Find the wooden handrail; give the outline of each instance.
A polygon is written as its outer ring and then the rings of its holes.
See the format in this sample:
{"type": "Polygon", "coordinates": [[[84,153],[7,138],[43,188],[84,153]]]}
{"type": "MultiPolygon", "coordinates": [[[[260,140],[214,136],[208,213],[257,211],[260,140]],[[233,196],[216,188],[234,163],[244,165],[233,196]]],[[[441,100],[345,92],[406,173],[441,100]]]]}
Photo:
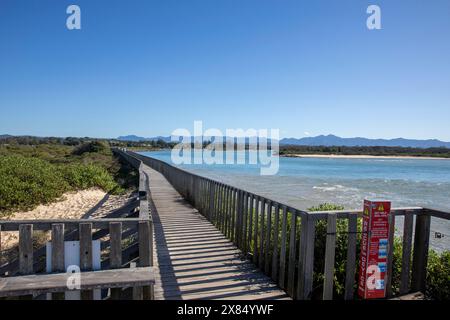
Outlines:
{"type": "MultiPolygon", "coordinates": [[[[145,268],[125,268],[112,270],[92,271],[78,273],[80,280],[80,287],[76,290],[89,290],[113,288],[133,287],[140,286],[148,286],[154,284],[155,280],[154,271],[150,266],[145,268]]],[[[0,278],[0,297],[32,295],[70,291],[68,287],[68,278],[76,276],[78,274],[68,273],[54,273],[48,274],[31,275],[14,277],[0,278]]]]}
{"type": "MultiPolygon", "coordinates": [[[[291,297],[301,299],[311,299],[313,291],[314,255],[316,224],[319,220],[327,221],[327,226],[323,299],[332,299],[333,294],[334,264],[336,245],[335,233],[337,220],[348,220],[348,236],[347,259],[345,286],[345,300],[353,299],[356,270],[356,265],[358,224],[362,215],[362,210],[350,210],[311,212],[299,209],[235,187],[182,169],[160,160],[135,153],[116,150],[124,159],[130,159],[141,167],[142,163],[161,173],[184,198],[229,238],[269,276],[283,287],[291,297]]],[[[427,258],[429,247],[430,225],[431,217],[450,220],[450,213],[421,207],[392,208],[390,218],[389,247],[394,248],[395,218],[404,215],[403,245],[401,285],[401,293],[413,290],[423,290],[425,286],[427,258]],[[412,238],[415,219],[414,244],[412,238]],[[413,254],[413,262],[409,263],[413,254]]],[[[386,285],[388,296],[392,295],[392,267],[393,257],[391,249],[388,256],[386,285]]]]}
{"type": "Polygon", "coordinates": [[[1,231],[18,231],[21,225],[26,225],[28,224],[33,225],[34,230],[46,231],[51,230],[53,224],[63,224],[69,229],[74,228],[78,228],[79,225],[83,223],[92,223],[93,229],[103,229],[108,228],[111,222],[118,222],[122,223],[124,227],[136,227],[141,220],[142,219],[136,218],[107,218],[103,219],[49,219],[27,220],[0,220],[1,231]]]}

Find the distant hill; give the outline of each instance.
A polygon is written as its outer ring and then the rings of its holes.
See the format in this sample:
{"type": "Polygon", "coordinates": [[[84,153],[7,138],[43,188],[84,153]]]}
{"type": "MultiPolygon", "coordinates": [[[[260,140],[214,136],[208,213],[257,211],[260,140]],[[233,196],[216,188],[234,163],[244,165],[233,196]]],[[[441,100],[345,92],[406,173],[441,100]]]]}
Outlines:
{"type": "MultiPolygon", "coordinates": [[[[423,148],[436,148],[443,147],[450,148],[450,142],[446,142],[435,139],[421,140],[399,138],[393,139],[372,139],[360,137],[350,138],[342,138],[331,134],[329,135],[320,135],[315,137],[293,138],[285,138],[280,140],[280,145],[318,146],[375,146],[398,147],[423,148]]],[[[171,136],[163,137],[164,136],[151,137],[142,137],[134,135],[119,136],[117,139],[123,141],[131,141],[135,142],[144,141],[156,141],[160,139],[166,142],[171,142],[171,136]]]]}
{"type": "Polygon", "coordinates": [[[450,148],[450,142],[446,142],[435,139],[423,140],[406,139],[402,138],[390,139],[371,139],[359,137],[351,138],[342,138],[331,134],[329,135],[320,135],[315,137],[295,138],[285,138],[280,140],[280,145],[292,145],[315,146],[375,146],[398,147],[424,148],[443,147],[450,148]]]}
{"type": "Polygon", "coordinates": [[[4,139],[12,137],[13,136],[6,134],[2,134],[4,135],[0,135],[0,139],[4,139]]]}
{"type": "Polygon", "coordinates": [[[170,142],[171,138],[169,137],[171,136],[167,137],[160,136],[147,138],[134,135],[129,135],[125,136],[119,136],[117,139],[117,140],[124,141],[141,142],[139,141],[153,141],[162,140],[165,142],[170,142]]]}

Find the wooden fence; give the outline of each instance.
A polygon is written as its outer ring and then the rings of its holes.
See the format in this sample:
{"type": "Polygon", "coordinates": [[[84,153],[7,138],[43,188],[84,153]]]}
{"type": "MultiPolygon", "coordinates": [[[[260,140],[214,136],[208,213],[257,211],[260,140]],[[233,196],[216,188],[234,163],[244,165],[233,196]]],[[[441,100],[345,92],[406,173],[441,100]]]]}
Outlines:
{"type": "MultiPolygon", "coordinates": [[[[135,217],[135,210],[136,204],[132,204],[123,212],[119,210],[110,214],[114,218],[92,219],[30,220],[0,220],[0,239],[3,232],[18,232],[19,236],[18,251],[18,257],[9,261],[0,266],[0,280],[7,284],[8,277],[20,275],[22,276],[45,273],[45,257],[46,251],[45,246],[35,248],[37,244],[34,238],[35,232],[39,231],[51,234],[50,240],[52,245],[51,269],[53,273],[65,273],[64,241],[79,241],[80,253],[79,267],[83,273],[93,269],[92,240],[101,240],[100,249],[102,253],[101,270],[117,269],[117,281],[121,273],[126,277],[134,276],[137,280],[133,282],[130,278],[130,283],[142,283],[143,274],[137,274],[137,272],[123,272],[123,268],[128,268],[135,265],[140,269],[153,266],[153,224],[149,210],[149,205],[147,197],[148,189],[148,177],[140,170],[140,174],[138,203],[139,207],[139,216],[135,217]]],[[[153,299],[153,283],[146,286],[134,286],[132,294],[132,299],[153,299]]],[[[115,284],[111,291],[111,299],[118,299],[123,296],[122,289],[115,284]]],[[[92,291],[82,291],[82,299],[92,298],[92,291]]],[[[141,162],[130,158],[129,162],[135,165],[141,162]]],[[[59,293],[52,296],[59,299],[64,294],[59,293]]],[[[23,285],[24,280],[19,280],[14,281],[23,285]]],[[[104,276],[98,275],[99,279],[105,276],[104,276]]],[[[95,278],[95,274],[89,277],[95,278]]],[[[40,293],[43,290],[35,290],[40,293]]],[[[45,280],[47,285],[49,280],[45,280]]]]}
{"type": "MultiPolygon", "coordinates": [[[[358,251],[357,243],[360,236],[362,211],[341,211],[309,212],[297,209],[250,192],[204,177],[186,171],[159,160],[134,153],[116,150],[120,155],[133,161],[139,160],[164,175],[174,188],[240,248],[255,264],[275,281],[292,297],[298,299],[309,299],[314,298],[333,299],[335,271],[336,240],[339,234],[337,228],[339,221],[345,221],[346,230],[340,232],[346,234],[346,260],[343,297],[347,300],[354,299],[357,286],[356,280],[358,251]],[[315,247],[321,236],[325,238],[325,251],[315,255],[315,247]],[[313,287],[315,273],[324,273],[320,288],[313,287]],[[321,220],[326,223],[326,231],[322,234],[317,234],[316,229],[321,220]],[[319,265],[323,270],[317,270],[319,265]]],[[[389,248],[394,248],[395,219],[403,218],[402,257],[399,293],[403,294],[413,291],[424,291],[426,284],[426,271],[428,255],[431,217],[450,220],[450,213],[417,207],[392,209],[390,217],[389,248]]],[[[393,250],[389,250],[387,269],[387,281],[386,285],[388,298],[393,295],[392,275],[393,271],[393,250]]]]}

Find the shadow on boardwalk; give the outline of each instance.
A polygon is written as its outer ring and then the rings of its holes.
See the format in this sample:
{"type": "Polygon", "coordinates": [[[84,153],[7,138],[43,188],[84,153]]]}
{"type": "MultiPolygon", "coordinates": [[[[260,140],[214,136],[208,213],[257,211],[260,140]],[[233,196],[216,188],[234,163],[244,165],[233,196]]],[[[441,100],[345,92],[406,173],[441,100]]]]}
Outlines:
{"type": "Polygon", "coordinates": [[[240,250],[235,247],[228,239],[193,207],[179,195],[163,176],[149,167],[144,168],[150,179],[151,210],[154,223],[155,241],[155,264],[159,269],[155,286],[155,299],[246,299],[250,300],[263,299],[289,299],[288,295],[283,291],[268,277],[258,270],[256,266],[243,256],[240,250]]]}

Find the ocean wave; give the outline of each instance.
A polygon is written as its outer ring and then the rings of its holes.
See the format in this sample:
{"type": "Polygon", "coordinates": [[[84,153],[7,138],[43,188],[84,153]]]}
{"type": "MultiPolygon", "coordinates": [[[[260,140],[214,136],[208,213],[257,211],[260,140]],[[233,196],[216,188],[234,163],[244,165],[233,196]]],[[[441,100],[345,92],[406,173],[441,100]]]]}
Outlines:
{"type": "Polygon", "coordinates": [[[337,191],[344,192],[351,191],[353,192],[359,190],[356,188],[343,186],[343,185],[338,184],[330,186],[328,186],[328,183],[324,183],[325,186],[313,186],[313,190],[314,189],[322,191],[337,191]]]}

